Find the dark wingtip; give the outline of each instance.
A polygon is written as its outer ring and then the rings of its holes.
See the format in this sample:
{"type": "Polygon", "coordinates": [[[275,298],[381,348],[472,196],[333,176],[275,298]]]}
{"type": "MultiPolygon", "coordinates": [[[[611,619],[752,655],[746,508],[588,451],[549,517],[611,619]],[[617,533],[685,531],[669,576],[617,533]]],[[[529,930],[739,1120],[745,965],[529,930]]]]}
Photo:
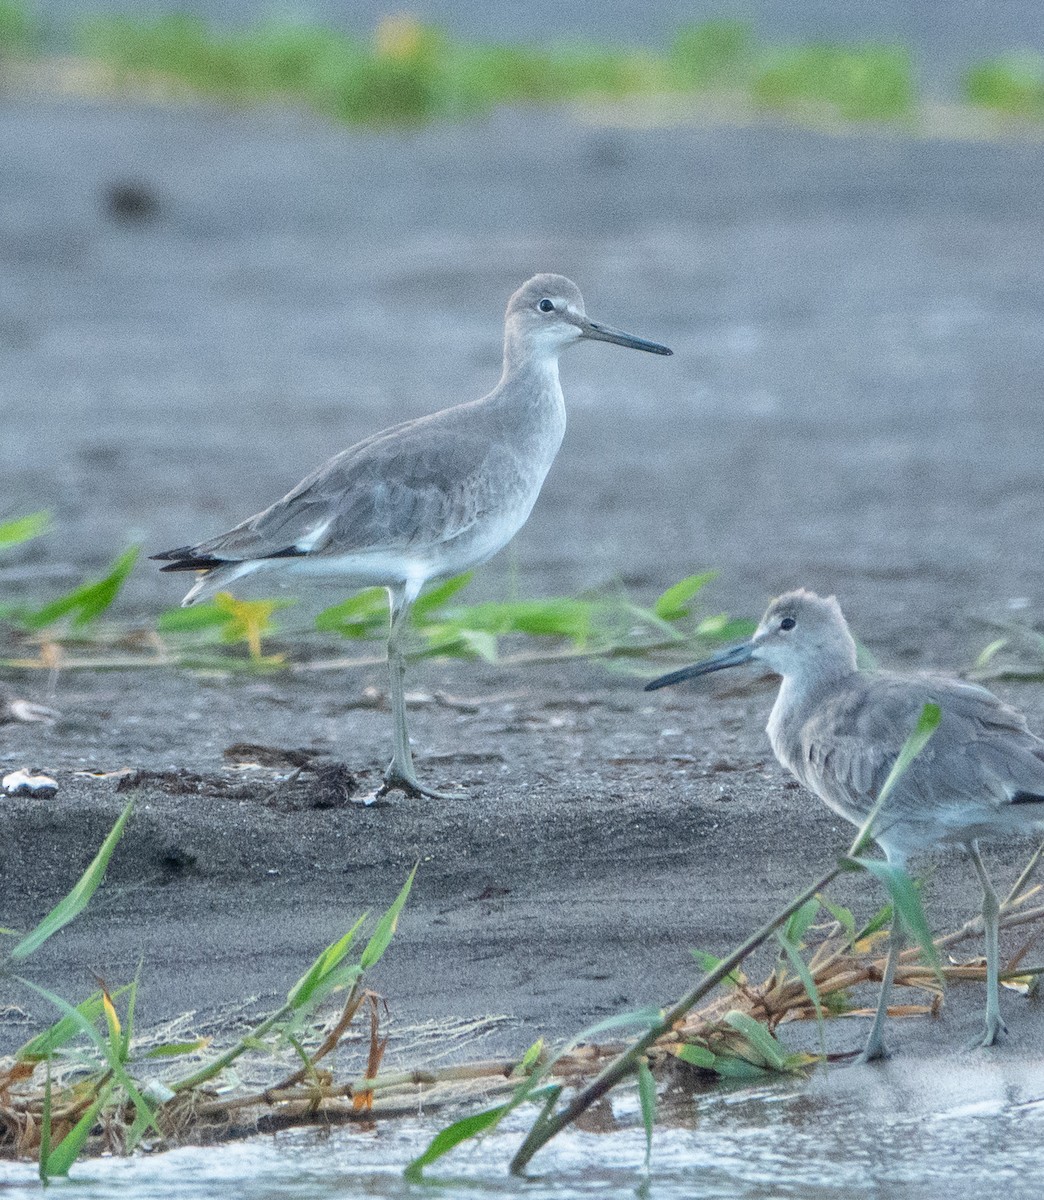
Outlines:
{"type": "Polygon", "coordinates": [[[201,558],[183,559],[167,563],[166,565],[160,567],[160,572],[208,571],[223,565],[222,560],[201,558]]]}

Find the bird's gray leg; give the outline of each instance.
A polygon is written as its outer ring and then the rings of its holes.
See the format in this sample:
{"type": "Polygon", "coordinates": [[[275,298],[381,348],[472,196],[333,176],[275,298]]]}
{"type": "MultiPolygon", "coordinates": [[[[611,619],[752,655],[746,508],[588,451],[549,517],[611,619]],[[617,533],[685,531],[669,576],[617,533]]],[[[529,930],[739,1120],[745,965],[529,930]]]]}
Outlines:
{"type": "Polygon", "coordinates": [[[979,878],[983,891],[983,901],[982,912],[984,928],[987,966],[987,997],[985,1031],[983,1037],[974,1041],[969,1048],[992,1045],[1002,1036],[1006,1035],[1007,1029],[1000,1015],[999,996],[999,902],[980,856],[977,843],[971,842],[967,848],[979,878]]]}
{"type": "Polygon", "coordinates": [[[393,757],[384,774],[382,786],[376,794],[379,798],[396,789],[412,796],[421,796],[436,799],[458,799],[462,797],[433,790],[422,785],[416,776],[409,739],[405,701],[404,680],[405,668],[402,640],[408,627],[412,598],[403,591],[389,589],[391,615],[388,642],[388,660],[393,721],[393,757]]]}
{"type": "Polygon", "coordinates": [[[863,1063],[888,1057],[888,1052],[883,1043],[883,1030],[887,1014],[889,997],[903,942],[903,929],[897,908],[893,905],[893,912],[889,936],[889,949],[876,1012],[871,1030],[863,1050],[856,1061],[863,1063]]]}

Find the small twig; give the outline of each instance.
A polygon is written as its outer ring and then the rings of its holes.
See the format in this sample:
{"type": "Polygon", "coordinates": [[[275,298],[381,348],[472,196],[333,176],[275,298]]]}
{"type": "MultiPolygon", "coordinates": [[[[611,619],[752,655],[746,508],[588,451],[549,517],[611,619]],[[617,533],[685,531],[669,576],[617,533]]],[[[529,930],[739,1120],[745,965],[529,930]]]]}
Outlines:
{"type": "Polygon", "coordinates": [[[309,1058],[309,1067],[303,1066],[268,1090],[273,1092],[287,1090],[302,1082],[307,1076],[309,1068],[313,1068],[318,1062],[335,1048],[350,1025],[367,994],[360,990],[358,980],[350,990],[340,1016],[319,1047],[309,1058]]]}

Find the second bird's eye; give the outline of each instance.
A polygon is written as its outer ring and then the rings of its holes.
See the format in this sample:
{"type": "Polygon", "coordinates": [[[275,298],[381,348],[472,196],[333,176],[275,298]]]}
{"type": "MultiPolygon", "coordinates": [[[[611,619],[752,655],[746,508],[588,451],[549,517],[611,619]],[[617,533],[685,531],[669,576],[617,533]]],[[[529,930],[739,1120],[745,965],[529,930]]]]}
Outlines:
{"type": "Polygon", "coordinates": [[[793,629],[796,625],[796,618],[787,616],[780,622],[780,629],[786,631],[793,629]]]}
{"type": "Polygon", "coordinates": [[[555,306],[553,301],[547,298],[544,298],[539,302],[538,307],[541,312],[548,313],[555,310],[555,306]]]}

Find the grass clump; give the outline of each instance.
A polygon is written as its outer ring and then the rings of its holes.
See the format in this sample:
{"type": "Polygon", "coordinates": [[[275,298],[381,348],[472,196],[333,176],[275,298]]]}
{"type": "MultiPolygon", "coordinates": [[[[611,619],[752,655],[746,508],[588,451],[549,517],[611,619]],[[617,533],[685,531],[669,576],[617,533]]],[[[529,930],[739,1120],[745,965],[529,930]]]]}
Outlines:
{"type": "Polygon", "coordinates": [[[792,110],[825,107],[847,119],[889,119],[906,114],[914,102],[913,72],[907,51],[886,46],[851,47],[819,45],[774,51],[760,47],[747,23],[722,18],[682,27],[665,54],[593,44],[561,44],[547,47],[457,42],[439,28],[406,15],[384,18],[370,39],[304,24],[270,21],[246,30],[219,33],[198,17],[181,14],[147,20],[124,16],[95,18],[82,26],[80,48],[107,66],[122,80],[182,84],[206,94],[249,100],[272,95],[300,100],[317,110],[354,124],[412,126],[435,118],[482,113],[504,103],[547,104],[587,97],[620,98],[664,93],[751,90],[757,103],[792,110]]]}
{"type": "Polygon", "coordinates": [[[971,68],[963,78],[963,92],[966,99],[973,104],[984,107],[1005,115],[1023,118],[1041,118],[1044,114],[1044,56],[1030,51],[1000,56],[983,62],[971,68]]]}
{"type": "MultiPolygon", "coordinates": [[[[379,962],[392,941],[416,874],[416,866],[361,948],[357,943],[367,916],[360,917],[339,939],[327,946],[291,988],[283,1004],[222,1053],[208,1055],[209,1039],[146,1044],[134,1034],[138,979],[111,991],[105,984],[77,1006],[27,978],[12,975],[13,980],[55,1006],[60,1019],[25,1044],[0,1072],[0,1157],[37,1156],[42,1183],[66,1175],[82,1152],[131,1153],[148,1134],[171,1146],[210,1101],[213,1116],[228,1117],[229,1106],[213,1100],[210,1084],[248,1054],[290,1055],[296,1067],[271,1090],[280,1094],[304,1084],[304,1098],[314,1112],[322,1079],[315,1065],[334,1049],[368,1000],[371,1008],[371,1038],[363,1077],[341,1091],[356,1112],[371,1110],[385,1044],[379,1037],[376,999],[363,988],[363,975],[379,962]],[[338,992],[346,994],[338,1017],[315,1046],[307,1046],[310,1019],[322,1002],[338,992]],[[42,1086],[34,1078],[43,1067],[42,1086]]],[[[0,936],[18,938],[1,965],[8,968],[30,957],[45,942],[82,912],[100,883],[132,812],[128,804],[88,868],[73,888],[33,930],[23,936],[4,928],[0,936]]]]}
{"type": "Polygon", "coordinates": [[[847,120],[893,120],[912,113],[916,95],[913,67],[909,53],[905,48],[882,45],[851,47],[826,44],[818,44],[784,50],[771,55],[755,72],[752,82],[752,96],[763,107],[784,110],[826,109],[847,120]]]}
{"type": "Polygon", "coordinates": [[[83,52],[111,68],[122,81],[178,82],[206,94],[249,100],[271,95],[300,99],[319,111],[351,123],[375,125],[413,125],[438,117],[487,111],[500,102],[546,103],[585,94],[619,95],[647,89],[664,74],[654,56],[635,51],[617,51],[599,47],[544,50],[525,46],[486,46],[454,42],[440,29],[403,15],[383,19],[370,40],[322,27],[271,21],[246,30],[219,34],[200,18],[179,13],[150,20],[124,16],[95,18],[82,25],[78,42],[83,52]]]}

